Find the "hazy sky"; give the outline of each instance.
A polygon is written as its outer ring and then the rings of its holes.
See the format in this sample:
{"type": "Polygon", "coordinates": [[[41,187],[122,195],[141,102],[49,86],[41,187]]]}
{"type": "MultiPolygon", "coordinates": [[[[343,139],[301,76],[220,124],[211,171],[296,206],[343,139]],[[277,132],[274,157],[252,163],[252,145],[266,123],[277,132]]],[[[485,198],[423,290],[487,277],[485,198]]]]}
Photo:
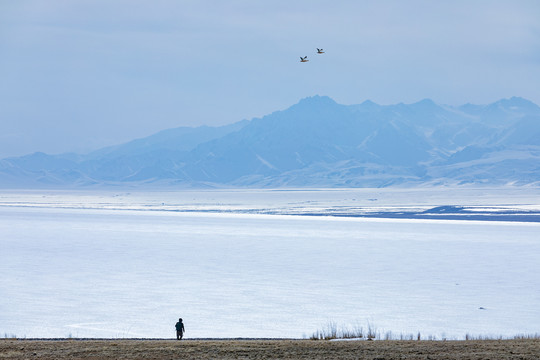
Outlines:
{"type": "Polygon", "coordinates": [[[412,103],[427,97],[444,104],[489,103],[505,97],[521,96],[540,104],[540,0],[480,1],[288,0],[46,0],[0,0],[0,158],[40,151],[55,153],[70,151],[82,152],[148,135],[163,129],[180,126],[219,125],[260,116],[285,108],[308,96],[326,94],[342,104],[357,104],[369,99],[381,104],[412,103]],[[316,47],[324,48],[326,55],[315,55],[316,47]],[[298,57],[306,55],[311,62],[301,64],[298,57]]]}

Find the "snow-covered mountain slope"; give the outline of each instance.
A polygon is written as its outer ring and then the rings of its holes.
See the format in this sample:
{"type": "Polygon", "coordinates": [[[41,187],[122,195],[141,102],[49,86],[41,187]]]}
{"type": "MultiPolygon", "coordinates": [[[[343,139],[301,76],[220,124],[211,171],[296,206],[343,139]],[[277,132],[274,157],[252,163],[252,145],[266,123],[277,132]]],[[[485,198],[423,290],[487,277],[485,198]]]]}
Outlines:
{"type": "Polygon", "coordinates": [[[457,107],[439,105],[428,99],[413,104],[379,105],[369,101],[356,105],[342,105],[325,96],[313,96],[305,99],[285,110],[275,112],[264,117],[217,128],[208,127],[171,129],[148,137],[83,155],[66,154],[53,156],[41,153],[1,160],[0,165],[0,184],[5,187],[22,186],[69,186],[103,184],[148,184],[274,187],[289,186],[353,187],[430,184],[540,184],[540,108],[532,102],[519,98],[504,99],[488,105],[465,105],[457,107]]]}

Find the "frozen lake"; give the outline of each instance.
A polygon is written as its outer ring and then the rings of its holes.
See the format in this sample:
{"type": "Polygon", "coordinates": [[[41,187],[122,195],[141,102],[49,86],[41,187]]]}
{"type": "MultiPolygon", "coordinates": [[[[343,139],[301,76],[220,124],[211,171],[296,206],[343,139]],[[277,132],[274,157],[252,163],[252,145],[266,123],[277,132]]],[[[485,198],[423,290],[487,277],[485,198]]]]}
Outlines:
{"type": "Polygon", "coordinates": [[[273,192],[194,192],[135,194],[48,192],[1,193],[0,201],[0,336],[37,337],[173,337],[175,320],[182,316],[186,325],[186,337],[308,337],[331,321],[341,326],[366,326],[369,321],[383,335],[389,330],[395,335],[421,332],[425,336],[463,338],[465,334],[503,336],[540,332],[540,222],[475,221],[272,215],[243,211],[247,209],[281,209],[280,214],[300,208],[318,209],[321,213],[334,206],[360,207],[371,206],[421,208],[449,204],[488,205],[538,209],[538,191],[520,191],[497,197],[492,193],[456,199],[456,193],[420,195],[406,191],[373,193],[352,191],[273,192]]]}

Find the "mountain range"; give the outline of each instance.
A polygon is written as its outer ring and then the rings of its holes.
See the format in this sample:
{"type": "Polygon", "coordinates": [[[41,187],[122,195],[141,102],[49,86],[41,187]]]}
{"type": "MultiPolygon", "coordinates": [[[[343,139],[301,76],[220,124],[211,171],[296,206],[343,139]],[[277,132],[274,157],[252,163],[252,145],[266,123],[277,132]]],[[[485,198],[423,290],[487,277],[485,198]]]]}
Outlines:
{"type": "Polygon", "coordinates": [[[165,130],[151,136],[85,154],[50,155],[39,153],[0,160],[0,186],[5,188],[108,186],[249,187],[368,187],[435,185],[540,185],[540,107],[526,99],[515,97],[486,105],[467,104],[460,106],[439,105],[428,99],[412,104],[380,105],[370,101],[355,105],[342,105],[325,96],[312,96],[288,108],[263,117],[219,127],[183,127],[165,130]]]}

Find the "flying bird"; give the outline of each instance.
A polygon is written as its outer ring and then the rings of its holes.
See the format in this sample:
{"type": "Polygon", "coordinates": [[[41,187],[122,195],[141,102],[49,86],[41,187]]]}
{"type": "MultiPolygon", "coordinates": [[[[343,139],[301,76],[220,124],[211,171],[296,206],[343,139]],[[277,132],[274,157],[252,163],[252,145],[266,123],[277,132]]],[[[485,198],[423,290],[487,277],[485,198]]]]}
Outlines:
{"type": "Polygon", "coordinates": [[[320,54],[324,54],[325,53],[321,47],[321,49],[317,48],[317,53],[320,54]]]}
{"type": "Polygon", "coordinates": [[[300,57],[301,61],[300,59],[300,62],[307,62],[310,60],[307,60],[307,56],[303,56],[305,57],[300,57]]]}

